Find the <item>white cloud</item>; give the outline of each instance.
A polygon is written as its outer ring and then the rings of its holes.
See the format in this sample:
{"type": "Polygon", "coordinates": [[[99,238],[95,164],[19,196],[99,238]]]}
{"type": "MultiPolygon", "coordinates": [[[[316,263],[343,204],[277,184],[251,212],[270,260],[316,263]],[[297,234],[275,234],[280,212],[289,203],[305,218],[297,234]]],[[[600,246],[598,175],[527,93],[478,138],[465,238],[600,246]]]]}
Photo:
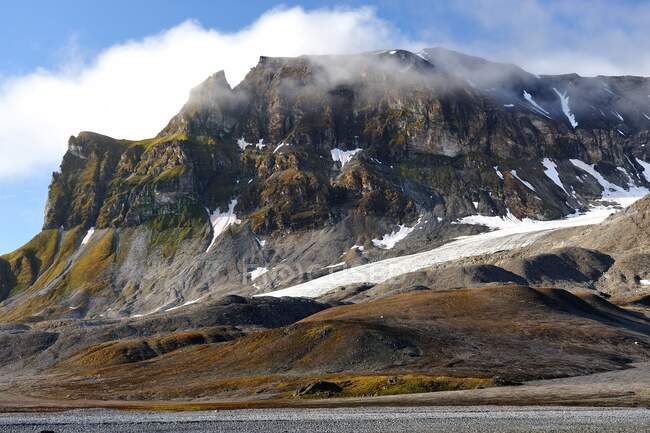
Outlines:
{"type": "Polygon", "coordinates": [[[65,150],[68,137],[82,130],[89,130],[121,138],[143,138],[155,135],[180,108],[187,98],[190,89],[218,70],[224,69],[231,85],[237,84],[257,61],[260,55],[275,56],[294,56],[304,54],[352,53],[389,47],[413,47],[417,45],[406,38],[393,26],[377,17],[372,8],[304,10],[300,8],[270,10],[251,25],[235,33],[225,33],[203,27],[190,21],[151,37],[114,46],[103,51],[89,63],[80,63],[76,53],[71,53],[72,64],[62,65],[58,71],[40,70],[26,76],[2,79],[0,87],[0,179],[27,176],[37,170],[49,170],[56,166],[65,150]]]}
{"type": "Polygon", "coordinates": [[[514,63],[538,74],[557,74],[574,72],[584,76],[605,75],[650,75],[650,40],[647,36],[647,24],[650,20],[650,4],[646,2],[624,2],[609,0],[460,0],[453,3],[453,12],[469,22],[475,37],[457,45],[452,38],[440,38],[451,46],[487,58],[514,63]]]}
{"type": "MultiPolygon", "coordinates": [[[[60,57],[67,60],[56,70],[40,70],[26,76],[12,77],[0,76],[0,181],[55,168],[65,150],[68,136],[83,130],[90,130],[121,138],[142,138],[155,135],[180,108],[187,98],[190,89],[218,70],[224,69],[231,84],[239,82],[261,55],[274,56],[349,53],[398,47],[412,49],[425,45],[406,37],[390,23],[379,18],[373,8],[304,10],[300,8],[271,10],[247,27],[230,34],[204,28],[195,22],[186,22],[154,36],[113,46],[100,53],[90,62],[83,62],[78,49],[79,40],[73,37],[60,57]]],[[[561,73],[576,72],[583,75],[650,75],[650,40],[647,36],[647,24],[650,20],[650,4],[643,2],[532,0],[460,0],[444,4],[413,0],[399,9],[410,16],[420,34],[430,34],[428,46],[441,45],[495,60],[515,63],[534,73],[561,73]]]]}

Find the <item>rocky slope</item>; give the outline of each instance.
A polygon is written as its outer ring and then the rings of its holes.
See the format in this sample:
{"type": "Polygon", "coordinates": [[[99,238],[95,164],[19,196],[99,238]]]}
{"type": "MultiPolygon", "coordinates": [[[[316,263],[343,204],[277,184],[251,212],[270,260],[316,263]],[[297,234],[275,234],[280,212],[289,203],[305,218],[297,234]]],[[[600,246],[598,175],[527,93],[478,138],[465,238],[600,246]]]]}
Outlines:
{"type": "Polygon", "coordinates": [[[25,246],[0,259],[0,320],[40,320],[50,318],[115,317],[143,314],[228,293],[254,294],[310,279],[337,269],[436,246],[453,237],[485,229],[451,223],[470,214],[555,219],[586,209],[594,202],[647,192],[650,175],[646,146],[650,124],[650,80],[638,77],[535,76],[511,65],[498,64],[440,49],[427,49],[418,55],[400,50],[345,56],[263,58],[234,89],[220,71],[192,90],[189,101],[156,137],[140,141],[119,140],[86,131],[70,139],[67,153],[50,186],[43,231],[25,246]]]}

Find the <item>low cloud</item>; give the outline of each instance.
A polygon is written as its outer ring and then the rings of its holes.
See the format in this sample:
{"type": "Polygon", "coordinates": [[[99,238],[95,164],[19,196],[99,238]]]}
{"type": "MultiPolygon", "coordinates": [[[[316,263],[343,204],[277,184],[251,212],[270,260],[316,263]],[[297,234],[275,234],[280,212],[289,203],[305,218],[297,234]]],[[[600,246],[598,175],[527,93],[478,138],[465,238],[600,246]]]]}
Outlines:
{"type": "Polygon", "coordinates": [[[517,64],[532,72],[543,74],[577,73],[584,76],[607,75],[650,75],[650,40],[647,29],[650,18],[650,3],[631,0],[616,1],[612,0],[461,0],[454,3],[445,13],[462,18],[476,36],[471,40],[457,45],[452,38],[447,40],[449,45],[481,56],[517,64]]]}
{"type": "Polygon", "coordinates": [[[267,12],[246,28],[230,33],[204,28],[198,22],[188,21],[154,36],[109,47],[90,61],[80,58],[74,39],[62,57],[68,60],[56,70],[39,70],[25,76],[0,78],[0,181],[50,170],[56,167],[65,150],[68,137],[82,130],[90,130],[120,138],[138,139],[155,135],[186,101],[190,89],[218,70],[224,69],[231,85],[237,84],[261,56],[295,56],[303,54],[344,54],[391,48],[417,49],[425,46],[444,46],[495,60],[515,63],[534,73],[561,73],[576,72],[582,75],[650,75],[650,40],[647,36],[647,24],[650,20],[650,5],[645,2],[596,0],[461,0],[433,5],[430,1],[411,0],[401,9],[421,35],[428,35],[426,44],[407,36],[389,22],[380,18],[372,8],[305,10],[301,8],[275,9],[267,12]]]}
{"type": "Polygon", "coordinates": [[[353,53],[389,47],[415,48],[419,45],[403,36],[400,31],[387,22],[378,18],[372,8],[304,10],[300,8],[270,10],[249,26],[234,33],[225,33],[203,27],[196,22],[190,21],[151,37],[114,46],[102,52],[90,63],[84,63],[75,56],[57,71],[40,70],[26,76],[3,79],[0,87],[0,179],[28,176],[38,170],[50,170],[56,166],[65,151],[68,137],[82,130],[90,130],[120,138],[138,139],[155,135],[180,108],[187,98],[191,88],[216,71],[224,69],[231,85],[236,85],[257,62],[260,55],[275,56],[295,56],[303,54],[334,54],[353,53]]]}

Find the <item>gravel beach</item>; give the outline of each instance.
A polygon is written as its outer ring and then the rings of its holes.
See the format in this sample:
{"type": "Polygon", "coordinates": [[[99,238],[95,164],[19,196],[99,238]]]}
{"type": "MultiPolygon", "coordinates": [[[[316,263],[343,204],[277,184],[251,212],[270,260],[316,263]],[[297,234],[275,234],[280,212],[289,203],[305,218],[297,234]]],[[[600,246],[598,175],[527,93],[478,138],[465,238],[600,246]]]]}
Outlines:
{"type": "Polygon", "coordinates": [[[650,432],[650,409],[491,407],[434,408],[430,407],[397,408],[390,407],[376,408],[304,409],[268,409],[190,412],[136,412],[105,410],[81,410],[53,413],[16,413],[0,414],[0,432],[15,433],[32,432],[79,433],[157,433],[172,432],[195,433],[204,432],[245,433],[291,433],[296,432],[323,433],[366,432],[377,433],[402,432],[407,433],[430,432],[609,432],[650,432]]]}

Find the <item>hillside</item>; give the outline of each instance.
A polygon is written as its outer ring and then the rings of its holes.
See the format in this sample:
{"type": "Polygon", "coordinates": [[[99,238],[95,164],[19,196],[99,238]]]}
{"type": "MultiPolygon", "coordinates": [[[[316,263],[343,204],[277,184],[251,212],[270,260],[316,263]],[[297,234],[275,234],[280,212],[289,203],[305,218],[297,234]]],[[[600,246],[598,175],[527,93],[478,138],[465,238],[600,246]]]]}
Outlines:
{"type": "MultiPolygon", "coordinates": [[[[533,289],[522,285],[448,291],[419,291],[360,304],[328,308],[285,327],[254,333],[227,341],[183,345],[152,357],[114,356],[128,344],[134,347],[140,340],[126,340],[94,344],[59,358],[58,363],[39,376],[32,375],[3,380],[1,390],[50,398],[100,399],[243,398],[297,398],[374,395],[473,388],[513,384],[522,380],[554,378],[627,368],[630,363],[650,360],[650,323],[647,319],[590,296],[580,297],[558,289],[533,289]],[[310,383],[316,394],[312,395],[305,391],[310,383]]],[[[173,335],[148,340],[152,347],[159,347],[162,341],[172,341],[173,335]]]]}

